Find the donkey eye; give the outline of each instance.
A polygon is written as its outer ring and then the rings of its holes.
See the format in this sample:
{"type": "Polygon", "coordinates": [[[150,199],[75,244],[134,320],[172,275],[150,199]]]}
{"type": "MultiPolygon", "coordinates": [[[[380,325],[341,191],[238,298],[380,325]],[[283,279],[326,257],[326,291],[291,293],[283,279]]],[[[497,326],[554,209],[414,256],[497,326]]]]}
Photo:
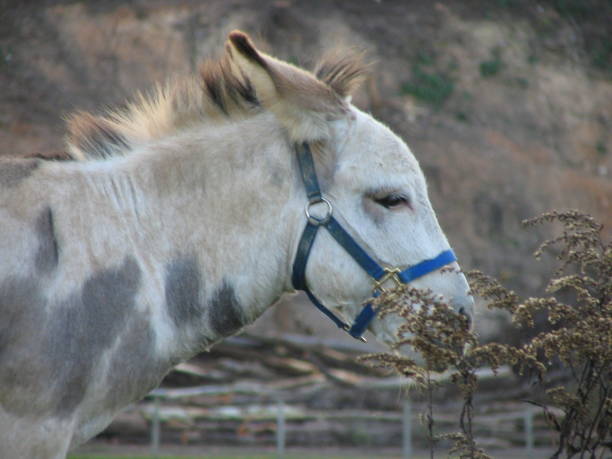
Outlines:
{"type": "Polygon", "coordinates": [[[374,201],[378,204],[388,209],[393,209],[405,206],[410,207],[409,199],[407,197],[400,194],[390,194],[383,197],[378,198],[374,198],[374,201]]]}

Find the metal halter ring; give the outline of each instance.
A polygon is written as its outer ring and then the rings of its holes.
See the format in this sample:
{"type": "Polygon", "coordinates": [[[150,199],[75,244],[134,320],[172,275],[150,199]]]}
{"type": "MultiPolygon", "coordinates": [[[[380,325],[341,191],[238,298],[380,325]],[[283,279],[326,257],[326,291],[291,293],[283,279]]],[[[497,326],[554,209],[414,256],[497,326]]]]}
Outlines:
{"type": "Polygon", "coordinates": [[[323,197],[319,197],[309,201],[305,208],[305,213],[308,221],[315,226],[319,226],[324,224],[328,222],[332,215],[333,210],[332,205],[327,199],[323,197]],[[311,206],[315,205],[320,203],[324,203],[327,207],[327,211],[325,216],[321,218],[318,218],[310,214],[310,210],[311,206]]]}
{"type": "Polygon", "coordinates": [[[401,280],[398,275],[402,270],[399,268],[393,268],[385,267],[384,270],[385,274],[379,279],[374,281],[373,292],[378,291],[382,293],[388,290],[382,286],[389,280],[393,280],[397,288],[403,284],[401,280]]]}

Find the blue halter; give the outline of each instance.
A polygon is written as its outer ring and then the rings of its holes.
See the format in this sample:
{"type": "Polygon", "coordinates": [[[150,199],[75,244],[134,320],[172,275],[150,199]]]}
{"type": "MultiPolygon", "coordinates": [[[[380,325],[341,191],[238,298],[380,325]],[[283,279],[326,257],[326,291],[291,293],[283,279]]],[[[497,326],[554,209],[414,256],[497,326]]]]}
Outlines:
{"type": "Polygon", "coordinates": [[[306,190],[308,201],[306,208],[307,223],[302,234],[297,250],[293,266],[292,282],[295,289],[304,291],[315,306],[338,326],[349,333],[352,337],[365,341],[362,335],[377,313],[370,303],[366,304],[351,325],[344,321],[322,304],[308,288],[305,277],[307,262],[318,231],[321,226],[325,227],[332,236],[374,280],[373,296],[377,298],[383,290],[383,284],[392,279],[396,285],[405,284],[436,270],[455,261],[456,257],[452,250],[445,250],[433,259],[424,260],[417,264],[404,269],[382,267],[362,248],[338,222],[332,215],[332,205],[321,193],[309,145],[305,142],[301,145],[296,145],[297,156],[304,185],[306,190]],[[319,218],[311,215],[310,208],[316,204],[324,204],[327,208],[326,216],[319,218]]]}

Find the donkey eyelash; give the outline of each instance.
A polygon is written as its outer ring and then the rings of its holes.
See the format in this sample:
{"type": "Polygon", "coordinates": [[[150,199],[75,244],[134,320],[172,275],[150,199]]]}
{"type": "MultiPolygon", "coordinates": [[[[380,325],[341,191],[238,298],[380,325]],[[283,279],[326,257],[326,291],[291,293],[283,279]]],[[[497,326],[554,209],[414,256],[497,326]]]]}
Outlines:
{"type": "Polygon", "coordinates": [[[388,209],[392,209],[397,208],[404,206],[411,208],[411,203],[409,198],[407,195],[400,193],[390,193],[382,195],[378,192],[377,196],[373,196],[372,199],[378,204],[388,209]]]}

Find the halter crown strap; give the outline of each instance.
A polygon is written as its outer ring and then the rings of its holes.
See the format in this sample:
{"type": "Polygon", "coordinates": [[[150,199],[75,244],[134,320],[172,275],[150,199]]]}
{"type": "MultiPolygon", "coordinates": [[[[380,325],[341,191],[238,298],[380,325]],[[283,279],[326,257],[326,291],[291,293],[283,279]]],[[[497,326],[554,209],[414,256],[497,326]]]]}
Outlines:
{"type": "MultiPolygon", "coordinates": [[[[307,222],[299,242],[294,261],[292,273],[292,282],[295,289],[304,291],[314,305],[340,328],[347,330],[351,329],[349,325],[321,303],[310,290],[307,285],[305,275],[308,258],[317,235],[320,225],[316,218],[308,218],[307,222]]],[[[319,202],[322,197],[311,152],[307,143],[304,143],[302,148],[296,146],[299,165],[309,204],[319,202]]]]}
{"type": "Polygon", "coordinates": [[[309,203],[321,198],[321,193],[312,154],[308,143],[304,142],[301,146],[296,145],[297,157],[302,178],[302,179],[306,192],[309,203]]]}
{"type": "Polygon", "coordinates": [[[314,305],[338,326],[346,331],[355,338],[365,341],[362,335],[371,321],[375,317],[376,312],[370,303],[366,304],[351,326],[322,304],[310,290],[305,279],[307,262],[319,228],[323,225],[332,236],[375,281],[374,296],[379,296],[381,292],[383,283],[388,279],[393,279],[398,283],[407,283],[457,260],[451,249],[442,252],[433,259],[425,260],[402,271],[398,269],[385,269],[370,256],[339,223],[332,215],[333,211],[331,203],[324,198],[321,193],[311,152],[307,142],[296,146],[297,156],[302,177],[308,199],[306,210],[307,222],[299,242],[293,266],[292,277],[292,282],[295,289],[304,291],[314,305]],[[321,218],[310,215],[309,210],[312,204],[325,203],[327,207],[327,214],[321,218]]]}

